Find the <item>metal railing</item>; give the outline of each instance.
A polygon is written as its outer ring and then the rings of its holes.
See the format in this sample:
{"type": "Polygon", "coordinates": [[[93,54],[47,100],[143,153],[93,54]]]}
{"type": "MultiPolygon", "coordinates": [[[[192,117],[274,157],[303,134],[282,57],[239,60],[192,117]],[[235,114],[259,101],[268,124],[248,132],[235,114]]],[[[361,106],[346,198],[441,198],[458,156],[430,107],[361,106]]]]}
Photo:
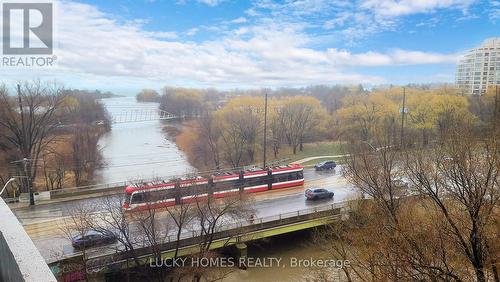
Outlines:
{"type": "MultiPolygon", "coordinates": [[[[342,202],[329,205],[280,214],[266,217],[256,218],[252,221],[246,220],[224,225],[217,229],[213,237],[213,241],[228,238],[236,238],[264,230],[270,229],[315,219],[332,217],[339,220],[346,206],[346,202],[342,202]]],[[[182,232],[177,242],[177,235],[169,235],[158,248],[163,253],[174,250],[176,247],[183,248],[196,245],[200,243],[203,235],[201,231],[197,230],[182,232]]],[[[132,252],[122,251],[121,253],[115,250],[103,255],[100,251],[100,255],[89,258],[87,263],[89,270],[96,272],[101,270],[105,266],[120,263],[132,258],[132,252]]],[[[144,246],[134,250],[134,257],[146,258],[151,255],[151,250],[150,246],[144,246]]]]}

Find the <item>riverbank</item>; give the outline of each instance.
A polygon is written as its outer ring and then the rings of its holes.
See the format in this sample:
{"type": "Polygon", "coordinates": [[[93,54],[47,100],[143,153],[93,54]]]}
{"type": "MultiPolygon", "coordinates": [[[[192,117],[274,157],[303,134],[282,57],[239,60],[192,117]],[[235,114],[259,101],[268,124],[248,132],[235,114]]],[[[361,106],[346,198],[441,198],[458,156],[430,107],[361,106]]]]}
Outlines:
{"type": "MultiPolygon", "coordinates": [[[[267,148],[266,164],[279,163],[299,163],[306,166],[311,166],[319,162],[332,159],[338,162],[342,162],[346,151],[345,147],[346,143],[338,141],[318,141],[320,142],[303,143],[301,150],[299,148],[294,155],[292,146],[282,145],[276,155],[273,152],[273,148],[269,144],[267,148]]],[[[186,155],[188,160],[191,165],[199,170],[206,170],[207,166],[202,162],[211,158],[208,156],[200,156],[200,151],[207,151],[190,147],[191,143],[185,141],[192,138],[196,129],[195,126],[195,119],[166,124],[162,127],[166,139],[176,143],[180,150],[186,155]]],[[[260,165],[263,161],[263,157],[262,152],[258,152],[254,157],[253,164],[260,165]]],[[[223,155],[223,150],[218,154],[223,155]]],[[[213,169],[213,167],[208,167],[208,169],[213,169]]],[[[268,144],[271,142],[268,139],[268,144]]]]}

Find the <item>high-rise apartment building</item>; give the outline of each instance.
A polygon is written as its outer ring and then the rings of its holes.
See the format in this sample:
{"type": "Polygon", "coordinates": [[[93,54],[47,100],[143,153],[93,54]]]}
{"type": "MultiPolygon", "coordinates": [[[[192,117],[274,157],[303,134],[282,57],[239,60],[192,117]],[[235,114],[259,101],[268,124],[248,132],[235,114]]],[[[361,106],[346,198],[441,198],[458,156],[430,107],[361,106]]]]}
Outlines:
{"type": "Polygon", "coordinates": [[[489,86],[500,85],[500,37],[488,39],[480,46],[467,52],[459,62],[457,66],[456,79],[456,83],[460,90],[465,94],[484,94],[489,86]]]}

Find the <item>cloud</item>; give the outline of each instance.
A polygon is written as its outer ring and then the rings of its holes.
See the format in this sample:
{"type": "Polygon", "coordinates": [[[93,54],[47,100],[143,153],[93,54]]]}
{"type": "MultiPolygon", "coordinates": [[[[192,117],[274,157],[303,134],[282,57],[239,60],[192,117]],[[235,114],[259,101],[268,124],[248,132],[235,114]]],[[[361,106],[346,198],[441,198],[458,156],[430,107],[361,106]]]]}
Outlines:
{"type": "Polygon", "coordinates": [[[244,23],[248,22],[246,21],[248,20],[244,17],[238,17],[238,18],[231,20],[231,23],[239,24],[244,23]]]}
{"type": "Polygon", "coordinates": [[[149,32],[149,35],[152,37],[160,39],[174,39],[178,38],[178,36],[176,32],[149,32]]]}
{"type": "MultiPolygon", "coordinates": [[[[65,1],[57,3],[58,12],[56,22],[58,29],[56,41],[58,46],[55,51],[58,58],[56,67],[44,72],[44,76],[56,77],[75,76],[100,78],[104,81],[111,77],[115,81],[126,81],[149,80],[167,84],[230,87],[261,87],[294,86],[329,83],[360,83],[377,84],[387,81],[382,77],[354,72],[353,67],[370,67],[453,63],[457,57],[453,54],[428,53],[416,50],[403,50],[397,49],[386,52],[371,52],[353,53],[347,50],[329,49],[319,51],[308,46],[315,39],[304,31],[305,26],[300,23],[295,23],[267,20],[251,26],[240,27],[214,40],[199,42],[181,41],[177,33],[144,31],[140,21],[121,22],[91,5],[65,1]]],[[[12,76],[12,70],[1,68],[0,74],[12,76]]],[[[17,73],[18,77],[25,77],[31,71],[17,73]]],[[[197,28],[187,31],[195,35],[197,28]]],[[[349,15],[354,18],[361,16],[349,15]]]]}
{"type": "Polygon", "coordinates": [[[395,49],[388,53],[372,52],[372,51],[363,53],[353,54],[347,51],[334,49],[327,49],[327,55],[328,59],[333,61],[337,65],[354,67],[368,67],[389,66],[412,65],[441,64],[447,64],[456,63],[459,57],[459,54],[442,54],[408,50],[395,49]]]}
{"type": "Polygon", "coordinates": [[[397,17],[420,13],[428,13],[440,9],[447,9],[451,8],[456,9],[460,9],[466,11],[470,5],[475,1],[471,0],[398,0],[364,0],[360,5],[361,8],[373,11],[376,15],[384,17],[397,17]]]}
{"type": "Polygon", "coordinates": [[[192,36],[196,34],[197,32],[198,34],[199,28],[192,28],[190,29],[186,32],[184,33],[188,36],[192,36]]]}
{"type": "Polygon", "coordinates": [[[494,22],[500,20],[500,1],[498,0],[490,0],[489,3],[490,6],[488,14],[490,20],[494,22]]]}
{"type": "MultiPolygon", "coordinates": [[[[287,1],[257,0],[252,8],[246,11],[259,16],[272,18],[276,20],[296,23],[301,22],[306,23],[311,28],[319,27],[323,29],[320,33],[334,37],[348,45],[354,45],[361,40],[374,34],[401,29],[404,18],[416,14],[435,17],[434,12],[455,13],[452,19],[463,21],[478,17],[468,12],[474,4],[479,3],[479,0],[359,0],[355,1],[339,0],[291,0],[287,1]]],[[[428,24],[419,26],[423,28],[438,24],[423,18],[419,21],[428,24]]],[[[493,8],[489,15],[492,21],[496,14],[493,8]]]]}
{"type": "Polygon", "coordinates": [[[200,3],[207,4],[205,5],[212,6],[216,6],[220,4],[220,3],[224,1],[225,0],[196,0],[200,3]]]}

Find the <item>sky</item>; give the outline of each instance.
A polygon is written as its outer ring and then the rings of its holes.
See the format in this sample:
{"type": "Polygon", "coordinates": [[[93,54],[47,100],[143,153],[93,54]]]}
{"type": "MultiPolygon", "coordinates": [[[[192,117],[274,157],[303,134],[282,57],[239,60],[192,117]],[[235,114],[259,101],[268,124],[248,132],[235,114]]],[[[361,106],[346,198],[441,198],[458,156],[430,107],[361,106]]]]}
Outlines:
{"type": "Polygon", "coordinates": [[[111,91],[117,94],[133,95],[143,88],[159,89],[164,86],[233,88],[296,87],[318,84],[360,84],[364,85],[453,82],[456,62],[464,52],[479,45],[487,38],[500,36],[500,0],[350,0],[262,0],[248,1],[226,0],[130,0],[115,1],[80,0],[76,1],[54,1],[54,37],[56,62],[54,66],[35,67],[1,66],[2,83],[13,84],[17,81],[30,79],[55,80],[68,88],[111,91]]]}

